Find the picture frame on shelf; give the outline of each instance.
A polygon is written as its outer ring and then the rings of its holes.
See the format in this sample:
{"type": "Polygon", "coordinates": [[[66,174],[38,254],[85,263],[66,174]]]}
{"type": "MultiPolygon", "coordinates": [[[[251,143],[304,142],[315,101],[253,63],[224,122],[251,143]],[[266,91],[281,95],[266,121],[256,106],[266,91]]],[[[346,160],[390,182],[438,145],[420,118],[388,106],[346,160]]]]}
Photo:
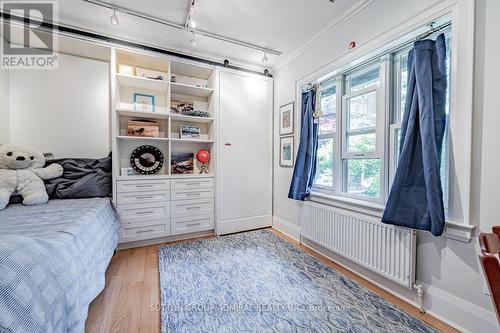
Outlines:
{"type": "Polygon", "coordinates": [[[281,137],[280,140],[280,166],[285,167],[293,167],[294,165],[294,136],[289,136],[285,137],[281,137]]]}
{"type": "Polygon", "coordinates": [[[151,112],[155,112],[155,96],[141,93],[134,93],[133,97],[134,107],[134,111],[151,112]]]}
{"type": "Polygon", "coordinates": [[[201,131],[200,127],[185,125],[180,125],[180,138],[183,139],[201,139],[201,131]]]}
{"type": "Polygon", "coordinates": [[[279,130],[280,135],[289,135],[294,133],[294,101],[289,103],[281,106],[280,109],[280,122],[279,120],[280,132],[279,130]]]}
{"type": "Polygon", "coordinates": [[[173,114],[186,115],[194,111],[194,105],[193,101],[185,100],[179,99],[181,100],[171,100],[171,111],[173,114]]]}
{"type": "Polygon", "coordinates": [[[172,152],[171,157],[171,174],[194,174],[194,153],[190,152],[172,152]]]}

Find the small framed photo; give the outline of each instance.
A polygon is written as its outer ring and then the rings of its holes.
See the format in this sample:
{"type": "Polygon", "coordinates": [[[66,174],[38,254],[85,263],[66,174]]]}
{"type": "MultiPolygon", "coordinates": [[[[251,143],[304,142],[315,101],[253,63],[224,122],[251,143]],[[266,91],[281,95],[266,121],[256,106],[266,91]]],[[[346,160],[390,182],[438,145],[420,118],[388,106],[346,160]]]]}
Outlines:
{"type": "Polygon", "coordinates": [[[172,152],[171,157],[171,170],[172,174],[192,174],[194,171],[194,153],[190,152],[191,153],[183,152],[172,152]]]}
{"type": "Polygon", "coordinates": [[[293,167],[294,163],[294,136],[290,136],[286,137],[281,137],[280,140],[280,166],[287,167],[293,167]]]}
{"type": "Polygon", "coordinates": [[[190,126],[186,125],[181,125],[180,128],[180,138],[183,139],[201,139],[201,131],[199,127],[190,126]]]}
{"type": "Polygon", "coordinates": [[[121,168],[121,176],[132,176],[134,174],[133,169],[134,168],[128,167],[123,167],[125,168],[121,168]]]}
{"type": "Polygon", "coordinates": [[[154,106],[155,108],[155,98],[153,95],[149,95],[140,93],[134,93],[133,97],[134,101],[134,110],[137,111],[153,112],[155,111],[154,106]]]}
{"type": "Polygon", "coordinates": [[[280,135],[286,135],[293,134],[294,132],[294,103],[292,102],[287,104],[280,107],[280,120],[279,124],[280,126],[280,135]]]}

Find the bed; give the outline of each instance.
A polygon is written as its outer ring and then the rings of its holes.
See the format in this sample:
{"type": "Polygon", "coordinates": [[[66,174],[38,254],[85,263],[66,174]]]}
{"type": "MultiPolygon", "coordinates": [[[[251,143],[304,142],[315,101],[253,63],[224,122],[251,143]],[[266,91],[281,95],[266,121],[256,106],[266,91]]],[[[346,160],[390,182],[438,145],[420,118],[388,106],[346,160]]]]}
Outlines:
{"type": "Polygon", "coordinates": [[[90,302],[103,290],[105,283],[105,272],[119,240],[120,225],[118,216],[109,198],[51,200],[45,205],[34,206],[12,205],[0,212],[0,332],[83,332],[90,302]]]}

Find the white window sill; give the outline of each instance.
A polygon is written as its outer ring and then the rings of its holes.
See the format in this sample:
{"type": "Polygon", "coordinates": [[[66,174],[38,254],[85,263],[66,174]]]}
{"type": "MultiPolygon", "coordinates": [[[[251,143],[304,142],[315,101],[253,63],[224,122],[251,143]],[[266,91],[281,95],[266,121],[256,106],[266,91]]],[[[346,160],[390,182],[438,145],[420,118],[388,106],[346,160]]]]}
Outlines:
{"type": "MultiPolygon", "coordinates": [[[[326,194],[317,191],[311,193],[307,200],[310,201],[356,212],[365,214],[373,217],[380,218],[382,217],[385,205],[378,203],[352,198],[326,194]]],[[[445,238],[467,243],[469,243],[474,235],[475,226],[451,221],[446,221],[445,229],[443,235],[445,238]]]]}

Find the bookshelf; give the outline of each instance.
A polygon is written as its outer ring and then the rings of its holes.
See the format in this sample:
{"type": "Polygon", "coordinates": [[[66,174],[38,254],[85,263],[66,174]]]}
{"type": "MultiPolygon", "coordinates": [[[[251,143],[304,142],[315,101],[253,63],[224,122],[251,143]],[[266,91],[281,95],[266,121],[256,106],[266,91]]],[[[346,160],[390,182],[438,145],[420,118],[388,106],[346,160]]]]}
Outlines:
{"type": "Polygon", "coordinates": [[[177,216],[176,212],[181,206],[192,205],[194,215],[198,206],[195,197],[214,200],[216,153],[215,149],[217,113],[215,67],[195,63],[150,53],[116,48],[112,52],[112,69],[111,73],[112,89],[112,130],[114,195],[114,202],[123,219],[121,243],[140,241],[188,233],[198,233],[214,229],[213,203],[209,213],[202,216],[193,216],[193,223],[186,223],[186,216],[177,216]],[[131,175],[122,175],[122,168],[131,168],[131,155],[134,150],[144,144],[157,148],[163,156],[163,165],[157,173],[150,175],[139,174],[134,169],[131,175]],[[130,121],[137,122],[153,122],[157,127],[157,135],[151,137],[137,136],[139,132],[130,133],[128,127],[130,121]],[[196,160],[196,153],[202,149],[210,152],[210,161],[207,166],[207,173],[200,174],[202,164],[196,160]],[[190,170],[189,163],[185,164],[186,155],[189,161],[192,155],[192,173],[179,173],[173,171],[172,164],[176,165],[175,170],[190,170]],[[151,202],[143,198],[155,198],[159,197],[170,198],[161,202],[151,202]],[[163,215],[147,216],[149,211],[162,212],[163,215]],[[133,215],[135,211],[138,218],[125,218],[133,215]],[[199,219],[203,219],[203,223],[198,223],[199,219]]]}

